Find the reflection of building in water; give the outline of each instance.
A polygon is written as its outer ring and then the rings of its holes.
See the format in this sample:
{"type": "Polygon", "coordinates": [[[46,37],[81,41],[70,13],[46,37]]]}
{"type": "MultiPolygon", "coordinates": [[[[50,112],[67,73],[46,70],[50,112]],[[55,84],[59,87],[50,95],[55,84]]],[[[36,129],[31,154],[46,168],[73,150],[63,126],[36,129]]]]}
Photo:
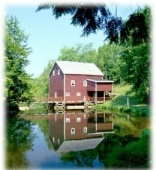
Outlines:
{"type": "Polygon", "coordinates": [[[67,112],[63,114],[59,114],[57,113],[51,116],[50,120],[50,138],[55,149],[59,152],[67,152],[72,151],[85,150],[94,148],[104,139],[103,135],[104,133],[113,132],[112,114],[100,113],[84,113],[80,112],[76,111],[78,112],[67,112]]]}

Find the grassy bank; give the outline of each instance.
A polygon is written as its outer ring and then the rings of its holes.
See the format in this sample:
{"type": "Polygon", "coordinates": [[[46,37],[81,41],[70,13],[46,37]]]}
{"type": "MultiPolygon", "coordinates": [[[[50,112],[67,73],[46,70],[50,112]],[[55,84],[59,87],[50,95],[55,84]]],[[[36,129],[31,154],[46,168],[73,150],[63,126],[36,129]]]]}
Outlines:
{"type": "MultiPolygon", "coordinates": [[[[18,113],[23,114],[47,114],[48,112],[47,104],[43,103],[31,103],[28,110],[22,110],[18,113]]],[[[20,103],[19,107],[27,107],[27,104],[25,103],[20,103]]]]}
{"type": "Polygon", "coordinates": [[[140,99],[136,96],[135,91],[134,93],[131,89],[133,88],[129,85],[114,85],[114,90],[113,90],[116,95],[111,101],[107,101],[103,104],[96,105],[96,109],[113,111],[125,113],[130,113],[131,115],[140,116],[150,116],[150,106],[146,104],[142,103],[141,103],[140,99]]]}

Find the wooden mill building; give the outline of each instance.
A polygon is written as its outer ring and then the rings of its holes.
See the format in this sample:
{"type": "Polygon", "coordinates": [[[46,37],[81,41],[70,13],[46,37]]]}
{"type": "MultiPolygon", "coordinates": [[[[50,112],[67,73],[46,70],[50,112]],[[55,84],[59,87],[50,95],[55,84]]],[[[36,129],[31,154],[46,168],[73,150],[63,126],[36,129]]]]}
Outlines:
{"type": "Polygon", "coordinates": [[[62,101],[66,103],[73,103],[71,102],[80,103],[86,101],[91,101],[95,103],[102,102],[104,102],[109,96],[113,90],[113,81],[111,80],[104,79],[104,75],[94,63],[84,63],[80,62],[64,61],[56,61],[50,73],[49,80],[49,97],[47,97],[53,101],[62,101]]]}

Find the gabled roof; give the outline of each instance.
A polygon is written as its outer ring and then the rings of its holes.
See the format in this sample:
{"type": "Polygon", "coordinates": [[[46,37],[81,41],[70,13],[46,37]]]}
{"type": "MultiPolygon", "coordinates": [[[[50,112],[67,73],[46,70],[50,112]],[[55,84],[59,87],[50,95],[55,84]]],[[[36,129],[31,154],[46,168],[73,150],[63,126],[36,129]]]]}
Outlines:
{"type": "Polygon", "coordinates": [[[99,69],[94,63],[84,63],[80,62],[66,61],[56,61],[56,63],[60,68],[64,74],[73,74],[88,75],[94,75],[103,76],[103,74],[99,69]]]}
{"type": "Polygon", "coordinates": [[[63,152],[79,151],[81,151],[95,148],[103,141],[104,137],[101,137],[99,138],[86,139],[82,140],[76,140],[64,141],[61,145],[57,151],[58,152],[62,153],[63,152]]]}

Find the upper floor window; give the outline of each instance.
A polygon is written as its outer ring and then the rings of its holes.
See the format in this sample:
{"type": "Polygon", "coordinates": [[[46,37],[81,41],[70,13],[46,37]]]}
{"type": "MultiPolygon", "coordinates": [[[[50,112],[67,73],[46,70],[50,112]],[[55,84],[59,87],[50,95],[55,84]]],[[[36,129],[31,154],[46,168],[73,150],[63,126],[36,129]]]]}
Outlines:
{"type": "Polygon", "coordinates": [[[66,118],[66,123],[70,123],[70,118],[66,118]]]}
{"type": "Polygon", "coordinates": [[[87,86],[87,81],[85,79],[83,82],[83,86],[87,86]]]}
{"type": "Polygon", "coordinates": [[[60,75],[60,69],[58,69],[58,75],[60,75]]]}
{"type": "Polygon", "coordinates": [[[75,80],[71,80],[71,86],[75,86],[75,80]]]}
{"type": "Polygon", "coordinates": [[[55,71],[54,69],[52,75],[55,76],[55,71]]]}
{"type": "Polygon", "coordinates": [[[81,122],[81,118],[78,117],[76,120],[77,122],[81,122]]]}

